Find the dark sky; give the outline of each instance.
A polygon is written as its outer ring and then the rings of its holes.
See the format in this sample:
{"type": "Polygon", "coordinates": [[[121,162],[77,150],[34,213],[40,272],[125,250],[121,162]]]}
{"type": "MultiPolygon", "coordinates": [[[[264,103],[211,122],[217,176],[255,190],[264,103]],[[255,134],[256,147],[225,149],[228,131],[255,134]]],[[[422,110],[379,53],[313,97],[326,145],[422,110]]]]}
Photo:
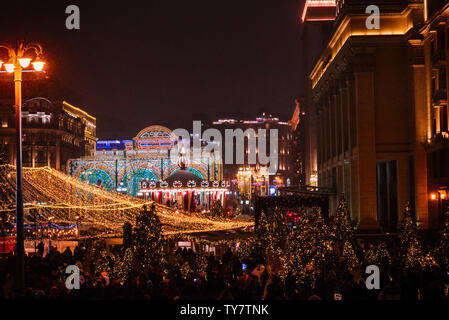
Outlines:
{"type": "Polygon", "coordinates": [[[302,85],[299,18],[303,0],[192,0],[100,1],[31,1],[27,0],[3,3],[0,13],[0,43],[20,38],[41,43],[46,51],[49,74],[78,94],[72,101],[97,117],[98,134],[100,138],[131,138],[144,127],[153,124],[163,124],[173,129],[181,126],[191,130],[192,117],[213,119],[237,112],[255,116],[264,110],[285,118],[293,113],[295,97],[300,94],[302,85]],[[81,30],[67,30],[65,26],[65,7],[70,4],[77,4],[81,11],[81,30]]]}

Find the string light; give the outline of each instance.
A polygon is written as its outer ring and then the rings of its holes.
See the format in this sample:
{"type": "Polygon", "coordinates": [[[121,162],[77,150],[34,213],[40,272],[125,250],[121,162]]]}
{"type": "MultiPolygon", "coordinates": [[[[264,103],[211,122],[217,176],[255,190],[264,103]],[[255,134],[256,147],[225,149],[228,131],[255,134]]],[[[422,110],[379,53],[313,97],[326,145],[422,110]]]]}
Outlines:
{"type": "MultiPolygon", "coordinates": [[[[124,222],[128,222],[134,225],[137,216],[145,206],[149,207],[154,203],[156,208],[156,212],[162,223],[163,233],[168,235],[198,233],[243,228],[253,226],[253,221],[238,219],[231,220],[222,218],[214,218],[206,217],[201,214],[193,214],[177,209],[173,209],[164,205],[118,193],[109,192],[95,186],[89,185],[72,177],[47,167],[40,168],[23,168],[25,224],[32,225],[36,223],[40,225],[47,223],[50,216],[55,218],[51,222],[60,225],[71,225],[80,223],[84,226],[82,234],[78,234],[76,238],[107,237],[114,237],[121,236],[124,222]]],[[[0,189],[8,195],[7,200],[0,203],[0,212],[4,212],[10,215],[14,215],[15,207],[15,167],[10,165],[2,165],[0,169],[0,189]]]]}

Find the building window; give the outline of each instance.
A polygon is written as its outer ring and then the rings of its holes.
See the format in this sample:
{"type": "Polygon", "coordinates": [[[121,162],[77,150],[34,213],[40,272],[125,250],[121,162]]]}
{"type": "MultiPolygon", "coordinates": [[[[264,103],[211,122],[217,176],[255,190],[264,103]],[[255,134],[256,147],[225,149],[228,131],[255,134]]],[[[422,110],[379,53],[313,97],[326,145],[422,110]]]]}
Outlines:
{"type": "Polygon", "coordinates": [[[440,132],[447,132],[448,130],[448,111],[447,113],[448,106],[446,105],[444,105],[439,108],[440,116],[440,132]]]}
{"type": "Polygon", "coordinates": [[[390,161],[379,161],[376,166],[377,172],[377,177],[376,181],[377,185],[377,215],[379,224],[384,231],[387,232],[395,231],[397,227],[398,212],[397,199],[397,165],[395,159],[390,161]]]}
{"type": "Polygon", "coordinates": [[[446,69],[444,68],[440,69],[439,70],[439,90],[446,90],[446,69]]]}
{"type": "Polygon", "coordinates": [[[437,32],[437,44],[438,50],[444,50],[445,46],[445,39],[444,28],[439,28],[437,32]]]}

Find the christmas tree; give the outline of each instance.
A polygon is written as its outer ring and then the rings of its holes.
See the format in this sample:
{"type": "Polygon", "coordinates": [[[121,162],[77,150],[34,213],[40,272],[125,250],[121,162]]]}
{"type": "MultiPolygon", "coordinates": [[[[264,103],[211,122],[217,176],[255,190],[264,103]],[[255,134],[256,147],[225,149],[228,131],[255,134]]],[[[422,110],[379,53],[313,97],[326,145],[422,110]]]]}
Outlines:
{"type": "Polygon", "coordinates": [[[225,209],[223,207],[220,201],[216,200],[217,201],[214,201],[210,211],[210,215],[213,217],[221,218],[225,218],[227,213],[225,209]]]}
{"type": "Polygon", "coordinates": [[[448,204],[445,211],[444,218],[443,227],[440,233],[440,238],[437,245],[436,250],[436,259],[438,263],[444,271],[449,271],[449,206],[448,204]]]}
{"type": "Polygon", "coordinates": [[[399,235],[399,246],[400,264],[406,269],[421,269],[424,257],[424,255],[422,251],[421,244],[418,238],[418,231],[416,221],[408,202],[405,207],[404,215],[400,226],[399,235]]]}
{"type": "Polygon", "coordinates": [[[153,263],[159,264],[163,262],[164,241],[162,233],[162,227],[159,219],[155,212],[155,205],[153,204],[148,212],[145,206],[144,209],[136,219],[136,224],[134,232],[134,237],[135,257],[138,267],[142,270],[146,269],[153,263]]]}
{"type": "Polygon", "coordinates": [[[342,253],[347,242],[348,242],[352,245],[354,242],[354,230],[352,222],[348,211],[347,204],[343,196],[340,200],[335,214],[332,218],[331,225],[331,229],[333,234],[334,240],[334,245],[338,250],[342,255],[342,253]]]}
{"type": "Polygon", "coordinates": [[[247,239],[240,242],[237,252],[237,256],[240,262],[247,264],[251,261],[255,262],[257,264],[266,264],[266,252],[265,248],[267,248],[262,245],[262,241],[256,237],[251,238],[247,239]]]}
{"type": "Polygon", "coordinates": [[[300,219],[297,225],[297,229],[292,236],[288,238],[288,242],[281,257],[282,266],[281,277],[285,278],[290,275],[295,279],[297,283],[303,283],[309,281],[313,281],[321,270],[326,269],[335,265],[335,253],[332,246],[332,234],[321,215],[320,207],[309,211],[302,210],[300,214],[300,219]]]}
{"type": "Polygon", "coordinates": [[[112,258],[107,250],[105,240],[97,240],[91,242],[88,246],[87,254],[86,252],[83,263],[84,269],[90,276],[95,277],[100,275],[104,271],[111,272],[111,266],[112,258]]]}
{"type": "Polygon", "coordinates": [[[4,149],[0,148],[0,213],[0,236],[7,236],[12,232],[13,228],[14,218],[15,220],[14,211],[8,211],[15,207],[15,195],[13,191],[15,189],[9,187],[9,181],[8,176],[10,175],[11,169],[7,166],[8,160],[4,149]]]}
{"type": "Polygon", "coordinates": [[[343,248],[342,259],[344,265],[347,271],[350,271],[359,266],[359,261],[354,251],[352,244],[348,241],[346,241],[343,248]]]}
{"type": "Polygon", "coordinates": [[[364,264],[367,265],[374,265],[381,266],[379,265],[387,266],[392,263],[391,262],[391,257],[386,244],[385,242],[380,242],[382,243],[375,245],[371,245],[370,243],[370,247],[368,250],[365,255],[364,264]]]}
{"type": "Polygon", "coordinates": [[[114,267],[113,272],[114,278],[118,279],[122,285],[126,279],[127,280],[129,274],[132,269],[134,254],[132,250],[132,248],[126,248],[123,253],[123,255],[118,255],[114,256],[114,267]]]}

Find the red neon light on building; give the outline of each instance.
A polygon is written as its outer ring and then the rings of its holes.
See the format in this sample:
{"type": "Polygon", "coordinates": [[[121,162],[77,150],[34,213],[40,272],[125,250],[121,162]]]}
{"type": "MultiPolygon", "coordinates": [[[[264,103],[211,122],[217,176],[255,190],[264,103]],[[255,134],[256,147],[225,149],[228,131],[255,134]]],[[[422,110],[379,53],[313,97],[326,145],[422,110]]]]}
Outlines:
{"type": "Polygon", "coordinates": [[[330,21],[335,19],[336,13],[336,0],[306,0],[304,8],[302,17],[302,21],[330,21]]]}

